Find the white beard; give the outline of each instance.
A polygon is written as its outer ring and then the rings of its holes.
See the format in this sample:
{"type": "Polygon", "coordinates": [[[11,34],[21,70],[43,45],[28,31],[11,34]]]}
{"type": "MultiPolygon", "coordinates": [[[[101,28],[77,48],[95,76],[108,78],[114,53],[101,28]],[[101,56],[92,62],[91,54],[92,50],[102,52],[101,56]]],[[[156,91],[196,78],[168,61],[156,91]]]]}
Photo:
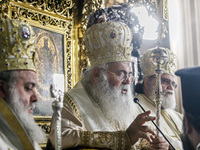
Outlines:
{"type": "Polygon", "coordinates": [[[130,85],[123,85],[117,89],[112,88],[109,84],[107,80],[107,76],[102,79],[97,84],[93,85],[89,85],[92,97],[96,97],[93,99],[95,99],[106,118],[107,118],[117,131],[118,130],[126,130],[128,127],[134,120],[139,113],[136,105],[133,101],[133,96],[131,92],[131,88],[130,85]],[[126,94],[122,94],[121,91],[122,87],[124,90],[125,88],[127,89],[127,93],[126,94]]]}
{"type": "MultiPolygon", "coordinates": [[[[163,101],[162,102],[161,107],[162,105],[162,109],[175,109],[176,105],[175,92],[172,90],[166,89],[168,90],[163,91],[162,96],[163,101]]],[[[154,100],[155,94],[155,86],[153,86],[151,91],[149,93],[149,98],[152,102],[154,100]]]]}
{"type": "Polygon", "coordinates": [[[172,90],[165,90],[163,93],[163,98],[162,107],[165,109],[175,109],[176,107],[176,103],[175,92],[172,90]]]}
{"type": "MultiPolygon", "coordinates": [[[[46,142],[46,136],[44,132],[42,130],[35,122],[32,114],[28,113],[28,109],[26,108],[25,107],[22,101],[21,99],[20,101],[17,91],[13,88],[11,88],[9,92],[9,97],[10,95],[8,102],[9,105],[18,117],[21,122],[23,126],[26,130],[33,142],[37,142],[39,143],[46,142]]],[[[33,109],[35,105],[33,103],[28,107],[33,107],[33,109]]]]}

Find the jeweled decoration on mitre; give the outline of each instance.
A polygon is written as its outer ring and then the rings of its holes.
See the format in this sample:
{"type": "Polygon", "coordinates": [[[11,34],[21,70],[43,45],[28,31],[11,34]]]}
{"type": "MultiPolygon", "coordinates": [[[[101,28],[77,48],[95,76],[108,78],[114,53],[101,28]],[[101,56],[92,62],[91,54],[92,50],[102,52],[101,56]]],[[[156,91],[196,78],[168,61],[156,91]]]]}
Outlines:
{"type": "Polygon", "coordinates": [[[35,64],[34,60],[35,54],[35,35],[30,25],[26,22],[22,20],[16,19],[7,19],[9,18],[3,19],[1,17],[0,22],[0,71],[15,70],[31,70],[35,71],[35,64]]]}
{"type": "Polygon", "coordinates": [[[176,55],[170,50],[166,48],[160,47],[156,48],[154,48],[150,49],[143,54],[141,58],[140,63],[143,74],[143,78],[145,78],[151,76],[155,74],[156,66],[157,65],[153,64],[150,58],[152,53],[155,49],[159,51],[164,50],[166,52],[167,58],[166,63],[163,65],[161,65],[162,72],[165,74],[169,74],[174,76],[175,70],[176,72],[177,62],[176,55]]]}
{"type": "Polygon", "coordinates": [[[125,24],[121,22],[113,21],[109,21],[111,22],[105,22],[97,24],[92,25],[91,27],[87,29],[85,34],[84,37],[85,44],[87,52],[91,65],[92,66],[100,64],[112,62],[131,61],[131,54],[132,48],[131,43],[132,35],[129,27],[125,24]]]}

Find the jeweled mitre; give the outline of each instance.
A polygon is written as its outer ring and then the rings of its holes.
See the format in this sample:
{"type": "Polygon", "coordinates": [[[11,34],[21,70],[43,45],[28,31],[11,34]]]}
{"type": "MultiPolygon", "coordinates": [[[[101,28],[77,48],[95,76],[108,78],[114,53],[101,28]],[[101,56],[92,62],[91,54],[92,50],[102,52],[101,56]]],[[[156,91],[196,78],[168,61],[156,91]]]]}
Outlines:
{"type": "Polygon", "coordinates": [[[100,64],[112,62],[131,61],[131,54],[132,48],[131,44],[132,36],[130,28],[125,24],[121,22],[111,21],[109,22],[105,22],[93,25],[89,28],[87,30],[84,36],[84,39],[87,52],[91,65],[92,66],[94,66],[100,64]]]}
{"type": "Polygon", "coordinates": [[[31,27],[27,22],[17,19],[15,19],[17,20],[5,18],[7,19],[0,19],[0,71],[15,70],[31,70],[35,71],[35,64],[34,60],[35,54],[35,35],[31,27]]]}
{"type": "Polygon", "coordinates": [[[177,62],[176,55],[170,50],[166,48],[160,47],[158,48],[153,48],[146,51],[142,56],[140,61],[140,65],[143,73],[143,78],[145,78],[151,76],[155,74],[155,71],[157,66],[154,64],[152,62],[150,58],[152,53],[155,49],[158,50],[162,51],[163,49],[166,52],[167,56],[166,63],[163,65],[161,65],[162,72],[165,74],[169,74],[174,76],[175,70],[176,72],[177,62]]]}

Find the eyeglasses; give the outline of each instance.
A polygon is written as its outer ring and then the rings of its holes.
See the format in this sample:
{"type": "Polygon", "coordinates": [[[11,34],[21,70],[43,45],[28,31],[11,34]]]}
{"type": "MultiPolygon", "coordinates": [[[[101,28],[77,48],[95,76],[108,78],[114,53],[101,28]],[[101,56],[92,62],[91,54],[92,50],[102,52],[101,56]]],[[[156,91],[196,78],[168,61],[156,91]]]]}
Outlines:
{"type": "Polygon", "coordinates": [[[121,73],[118,75],[115,73],[107,70],[107,72],[111,73],[112,74],[116,76],[114,77],[117,77],[119,81],[127,81],[125,80],[129,79],[131,83],[135,80],[134,76],[132,74],[128,74],[123,72],[119,72],[121,73]]]}
{"type": "Polygon", "coordinates": [[[161,78],[161,83],[167,86],[173,85],[172,86],[175,90],[177,88],[177,84],[173,81],[170,80],[166,78],[161,78]]]}

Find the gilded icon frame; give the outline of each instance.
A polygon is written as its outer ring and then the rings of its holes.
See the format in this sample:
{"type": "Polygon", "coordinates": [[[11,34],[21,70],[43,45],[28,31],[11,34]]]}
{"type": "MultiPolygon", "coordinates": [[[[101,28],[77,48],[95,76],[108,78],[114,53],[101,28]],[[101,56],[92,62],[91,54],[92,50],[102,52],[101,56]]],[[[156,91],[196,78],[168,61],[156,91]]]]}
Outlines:
{"type": "MultiPolygon", "coordinates": [[[[44,0],[42,2],[35,0],[11,0],[9,1],[3,1],[0,3],[1,9],[1,14],[0,12],[1,17],[6,17],[14,19],[20,19],[25,20],[34,28],[38,30],[46,31],[47,34],[52,32],[51,36],[56,34],[62,36],[62,42],[58,44],[58,46],[62,45],[63,57],[62,55],[63,61],[64,87],[64,91],[67,91],[73,87],[76,82],[77,77],[73,73],[75,72],[75,68],[79,68],[77,63],[74,61],[77,54],[72,41],[74,40],[72,35],[74,34],[72,28],[73,30],[73,18],[72,9],[74,6],[72,0],[63,1],[57,5],[57,1],[53,0],[52,1],[44,0]]],[[[38,125],[45,131],[48,136],[50,129],[51,114],[42,114],[38,113],[34,117],[38,125]]],[[[49,108],[47,109],[51,109],[51,104],[49,104],[49,108]]],[[[50,89],[50,87],[45,87],[46,89],[50,89]]],[[[46,106],[41,106],[44,107],[46,106]]]]}

